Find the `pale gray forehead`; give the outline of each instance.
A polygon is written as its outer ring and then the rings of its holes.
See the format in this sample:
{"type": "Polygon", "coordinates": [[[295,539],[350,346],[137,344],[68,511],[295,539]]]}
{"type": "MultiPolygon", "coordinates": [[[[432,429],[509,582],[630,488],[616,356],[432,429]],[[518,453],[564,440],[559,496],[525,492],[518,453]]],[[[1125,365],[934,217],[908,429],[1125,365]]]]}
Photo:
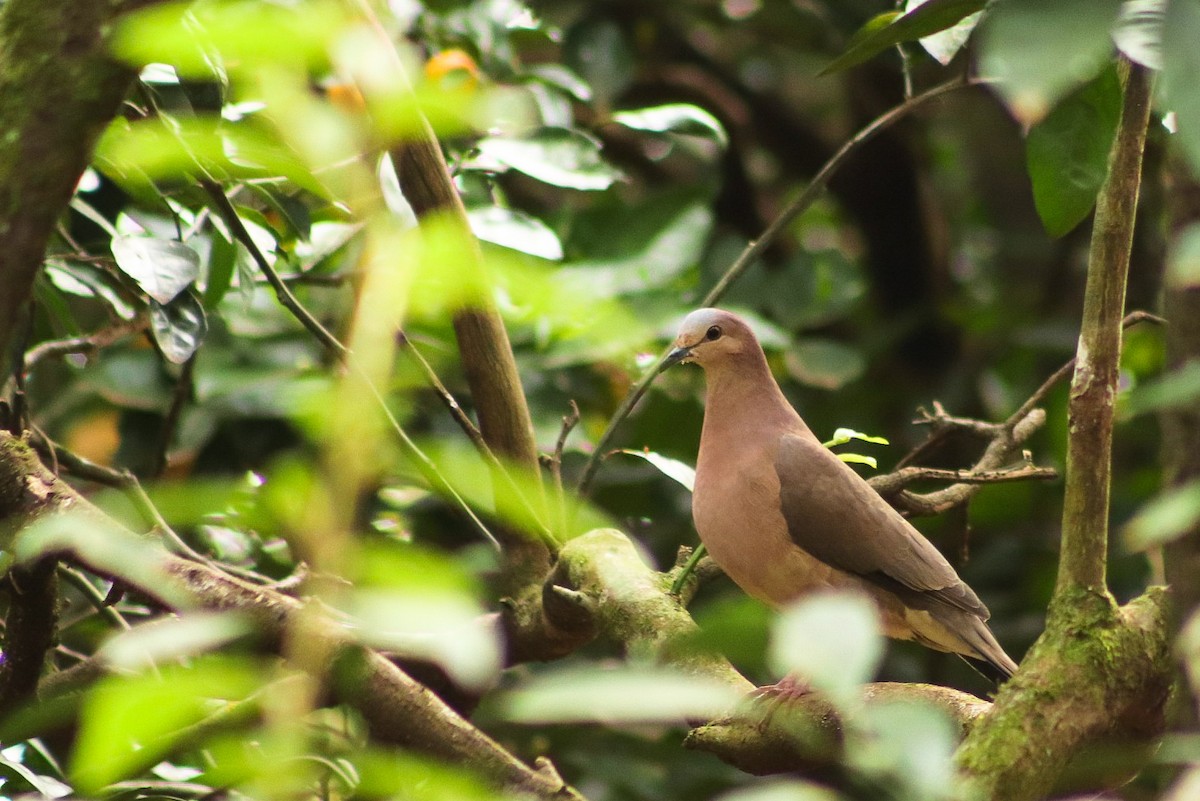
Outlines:
{"type": "Polygon", "coordinates": [[[727,321],[729,317],[728,313],[712,308],[704,308],[693,311],[686,316],[680,326],[680,334],[705,331],[710,327],[727,321]]]}

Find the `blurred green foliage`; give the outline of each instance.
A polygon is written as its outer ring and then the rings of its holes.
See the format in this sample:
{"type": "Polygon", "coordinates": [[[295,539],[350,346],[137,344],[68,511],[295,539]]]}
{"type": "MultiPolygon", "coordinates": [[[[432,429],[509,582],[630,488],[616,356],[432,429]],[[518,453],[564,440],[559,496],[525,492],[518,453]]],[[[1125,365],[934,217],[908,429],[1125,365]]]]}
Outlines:
{"type": "MultiPolygon", "coordinates": [[[[835,799],[832,791],[804,783],[756,780],[679,746],[685,719],[722,709],[728,698],[699,680],[693,685],[636,664],[618,668],[616,648],[596,642],[557,666],[501,668],[502,643],[487,614],[498,557],[457,498],[492,525],[563,538],[603,524],[628,530],[664,569],[680,545],[694,545],[687,488],[702,419],[697,371],[677,369],[662,376],[606,453],[590,502],[543,495],[543,482],[479,458],[429,388],[397,327],[470,413],[466,379],[456,353],[450,315],[481,296],[495,301],[506,320],[541,450],[551,453],[572,399],[583,417],[561,454],[568,489],[630,384],[747,243],[854,130],[919,90],[952,77],[975,55],[956,55],[984,3],[531,3],[516,0],[394,0],[381,10],[384,39],[353,3],[247,0],[161,4],[131,17],[112,36],[113,54],[142,70],[123,115],[109,126],[54,240],[38,288],[29,347],[122,325],[138,330],[64,355],[38,357],[26,377],[37,428],[73,452],[146,481],[160,521],[110,496],[104,506],[142,530],[168,522],[197,551],[245,573],[306,580],[349,639],[430,664],[485,700],[479,720],[522,758],[547,754],[589,799],[835,799]],[[473,231],[484,244],[481,269],[452,222],[432,221],[418,232],[387,152],[429,119],[443,143],[473,231]],[[224,192],[255,246],[301,304],[355,353],[349,363],[323,348],[279,301],[246,245],[200,182],[224,192]],[[433,475],[396,439],[396,425],[414,436],[437,470],[433,475]],[[919,39],[958,25],[960,45],[919,39]]],[[[893,447],[846,459],[886,469],[925,436],[909,423],[918,407],[939,400],[955,414],[1001,420],[1074,352],[1090,211],[1115,127],[1111,33],[1120,3],[1000,3],[984,14],[976,52],[998,89],[963,89],[929,105],[861,150],[723,303],[749,317],[767,349],[777,377],[820,437],[893,447]]],[[[369,746],[363,724],[349,710],[321,708],[307,668],[320,646],[298,644],[282,660],[264,659],[243,622],[219,614],[151,631],[152,637],[113,631],[93,605],[109,588],[66,588],[56,668],[98,651],[122,655],[120,670],[77,700],[79,735],[69,755],[48,725],[0,752],[3,796],[190,799],[220,793],[241,797],[495,798],[471,771],[369,746]]],[[[870,613],[842,598],[778,615],[741,596],[725,579],[705,586],[692,606],[702,627],[693,645],[725,654],[760,684],[796,667],[848,707],[858,682],[878,677],[947,683],[983,692],[988,686],[951,657],[895,642],[882,654],[870,613]]],[[[993,628],[1014,657],[1039,633],[1055,570],[1060,487],[1004,484],[986,488],[969,507],[920,524],[994,611],[993,628]]],[[[1158,332],[1131,334],[1112,515],[1129,539],[1115,541],[1111,578],[1116,595],[1128,598],[1149,581],[1141,551],[1200,517],[1195,485],[1143,506],[1160,489],[1152,412],[1198,398],[1195,364],[1162,378],[1158,332]]],[[[871,798],[941,799],[955,794],[950,723],[926,707],[888,706],[873,710],[850,735],[849,772],[871,798]]],[[[1178,120],[1176,140],[1200,162],[1195,8],[1182,0],[1157,5],[1161,33],[1137,38],[1139,52],[1162,56],[1164,110],[1178,120]]],[[[31,532],[27,549],[66,539],[98,558],[152,565],[135,542],[70,521],[31,532]]],[[[1032,442],[1036,461],[1062,468],[1066,424],[1064,387],[1046,399],[1049,422],[1032,442]]],[[[1132,304],[1149,304],[1158,292],[1156,230],[1143,235],[1136,253],[1132,304]]],[[[934,467],[970,464],[979,444],[967,439],[930,454],[934,467]]],[[[118,597],[110,607],[130,624],[158,616],[142,599],[118,597]]],[[[1179,249],[1173,269],[1193,282],[1194,247],[1179,249]]]]}

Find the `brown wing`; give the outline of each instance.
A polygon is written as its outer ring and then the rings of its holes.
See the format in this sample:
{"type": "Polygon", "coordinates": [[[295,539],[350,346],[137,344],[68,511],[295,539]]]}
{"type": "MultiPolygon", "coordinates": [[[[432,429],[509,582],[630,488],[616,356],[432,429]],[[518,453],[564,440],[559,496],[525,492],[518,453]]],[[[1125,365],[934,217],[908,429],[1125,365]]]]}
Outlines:
{"type": "Polygon", "coordinates": [[[989,612],[973,591],[963,582],[939,551],[876,493],[858,474],[812,437],[790,434],[781,436],[774,464],[779,478],[781,507],[791,538],[808,553],[835,568],[860,577],[899,595],[910,605],[920,608],[945,604],[988,619],[989,612]]]}

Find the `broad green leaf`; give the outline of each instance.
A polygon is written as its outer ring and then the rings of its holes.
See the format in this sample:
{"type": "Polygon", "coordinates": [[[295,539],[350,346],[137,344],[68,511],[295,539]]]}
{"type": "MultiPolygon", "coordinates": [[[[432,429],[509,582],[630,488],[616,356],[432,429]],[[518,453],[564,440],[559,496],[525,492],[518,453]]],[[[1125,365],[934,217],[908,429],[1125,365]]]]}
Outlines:
{"type": "MultiPolygon", "coordinates": [[[[960,20],[952,26],[936,33],[920,38],[920,44],[931,56],[944,66],[949,64],[970,38],[982,15],[980,10],[960,20]]],[[[906,0],[905,13],[911,13],[920,6],[926,4],[929,0],[906,0]]]]}
{"type": "Polygon", "coordinates": [[[556,87],[581,102],[589,102],[592,98],[592,91],[590,86],[577,74],[565,65],[548,62],[548,63],[532,65],[525,69],[524,74],[533,78],[549,86],[556,87]]]}
{"type": "Polygon", "coordinates": [[[518,796],[506,794],[480,776],[466,763],[444,763],[407,751],[386,751],[357,747],[350,758],[359,780],[352,797],[361,798],[389,798],[407,801],[514,801],[518,796]]]}
{"type": "Polygon", "coordinates": [[[1167,490],[1150,501],[1129,521],[1124,530],[1125,543],[1130,551],[1140,551],[1163,545],[1193,530],[1200,521],[1200,481],[1193,481],[1187,484],[1167,490]]]}
{"type": "Polygon", "coordinates": [[[883,645],[877,609],[866,595],[842,593],[822,593],[804,599],[786,608],[780,615],[773,629],[768,658],[772,669],[779,674],[796,673],[816,689],[826,692],[844,710],[854,705],[861,685],[872,678],[883,655],[883,645]]]}
{"type": "Polygon", "coordinates": [[[621,173],[603,161],[600,154],[601,142],[588,134],[575,129],[544,127],[519,137],[489,137],[477,143],[483,162],[492,161],[502,169],[513,169],[548,184],[572,189],[590,191],[606,189],[621,177],[621,173]]]}
{"type": "Polygon", "coordinates": [[[868,735],[855,741],[855,746],[846,749],[851,763],[858,769],[870,775],[885,777],[901,786],[896,797],[919,799],[945,799],[953,797],[955,774],[952,757],[959,738],[958,729],[943,710],[930,704],[907,700],[868,704],[864,710],[864,724],[868,735]]]}
{"type": "Polygon", "coordinates": [[[1093,78],[1102,65],[1110,59],[1113,49],[1111,31],[1120,7],[1120,0],[1007,0],[991,8],[981,30],[980,74],[998,82],[998,90],[1017,119],[1025,125],[1032,125],[1045,117],[1062,97],[1079,85],[1093,78]]]}
{"type": "Polygon", "coordinates": [[[169,303],[198,278],[200,270],[200,258],[194,249],[182,242],[145,237],[122,236],[112,239],[111,249],[118,267],[129,276],[154,300],[161,304],[169,303]]]}
{"type": "Polygon", "coordinates": [[[842,801],[843,797],[827,787],[797,779],[766,779],[732,790],[717,797],[716,801],[842,801]]]}
{"type": "Polygon", "coordinates": [[[924,38],[956,25],[965,18],[983,9],[987,0],[929,0],[922,5],[903,14],[896,12],[887,12],[874,18],[855,34],[843,53],[821,71],[822,75],[852,67],[899,43],[924,38]]]}
{"type": "Polygon", "coordinates": [[[690,491],[694,490],[695,474],[695,469],[685,463],[648,450],[623,449],[618,452],[642,458],[665,475],[678,483],[690,491]]]}
{"type": "Polygon", "coordinates": [[[1200,3],[1177,0],[1168,5],[1163,30],[1163,67],[1161,85],[1166,109],[1175,112],[1177,127],[1177,144],[1188,157],[1194,170],[1200,171],[1200,90],[1200,46],[1200,3]]]}
{"type": "Polygon", "coordinates": [[[208,329],[204,308],[198,296],[189,289],[168,303],[162,304],[151,298],[150,305],[151,331],[165,358],[173,363],[181,364],[191,358],[202,343],[208,329]]]}
{"type": "Polygon", "coordinates": [[[167,665],[157,672],[104,678],[88,692],[82,708],[79,731],[69,773],[80,794],[94,795],[113,782],[134,776],[151,767],[169,754],[189,727],[226,708],[230,703],[244,700],[262,684],[262,675],[248,661],[210,656],[187,665],[167,665]]]}
{"type": "Polygon", "coordinates": [[[124,632],[103,644],[98,654],[114,671],[141,671],[179,659],[203,654],[224,646],[253,631],[251,622],[237,613],[196,611],[179,617],[164,617],[124,632]]]}
{"type": "Polygon", "coordinates": [[[313,0],[299,4],[257,2],[253,0],[235,0],[231,2],[171,3],[148,8],[125,16],[114,31],[111,47],[118,57],[136,66],[157,62],[174,66],[177,73],[186,78],[209,79],[222,76],[224,68],[248,71],[262,65],[290,64],[300,68],[325,64],[330,43],[349,20],[339,3],[313,0]]]}
{"type": "MultiPolygon", "coordinates": [[[[55,799],[72,795],[72,788],[53,776],[40,774],[24,763],[28,746],[23,743],[0,750],[0,774],[11,772],[15,774],[44,799],[55,799]]],[[[5,794],[11,798],[21,788],[19,782],[3,781],[5,794]]]]}
{"type": "Polygon", "coordinates": [[[1055,237],[1063,236],[1085,219],[1093,207],[1107,172],[1107,159],[1120,117],[1121,89],[1115,66],[1109,66],[1095,79],[1060,102],[1049,115],[1030,130],[1026,145],[1027,167],[1031,179],[1036,208],[1048,233],[1055,237]]]}
{"type": "Polygon", "coordinates": [[[712,140],[722,148],[728,147],[728,138],[724,128],[717,118],[704,109],[691,104],[677,103],[634,110],[617,112],[613,116],[613,121],[632,129],[660,133],[686,134],[712,140]]]}
{"type": "Polygon", "coordinates": [[[857,349],[830,339],[807,338],[796,341],[783,357],[789,374],[798,381],[811,386],[831,390],[837,389],[858,378],[866,368],[865,359],[857,349]]]}
{"type": "Polygon", "coordinates": [[[1200,402],[1200,359],[1191,359],[1176,369],[1143,384],[1130,391],[1124,407],[1124,416],[1131,417],[1170,408],[1185,408],[1200,402]]]}
{"type": "Polygon", "coordinates": [[[1131,60],[1152,69],[1159,70],[1163,69],[1163,55],[1162,50],[1165,16],[1169,0],[1125,0],[1122,5],[1118,20],[1113,32],[1113,39],[1119,50],[1131,60]]]}
{"type": "Polygon", "coordinates": [[[682,723],[690,719],[709,719],[729,710],[738,700],[738,695],[730,686],[711,679],[662,668],[628,667],[613,669],[589,667],[554,671],[536,676],[521,686],[502,695],[497,701],[500,717],[513,722],[531,724],[582,722],[629,725],[664,722],[682,723]]]}
{"type": "Polygon", "coordinates": [[[203,293],[203,304],[206,309],[212,310],[220,303],[231,286],[239,251],[238,243],[232,240],[223,226],[219,229],[214,226],[213,234],[210,238],[210,247],[203,293]]]}
{"type": "Polygon", "coordinates": [[[488,206],[468,209],[467,214],[473,232],[479,239],[547,260],[556,261],[563,259],[562,244],[552,229],[539,219],[523,211],[495,206],[488,206]]]}

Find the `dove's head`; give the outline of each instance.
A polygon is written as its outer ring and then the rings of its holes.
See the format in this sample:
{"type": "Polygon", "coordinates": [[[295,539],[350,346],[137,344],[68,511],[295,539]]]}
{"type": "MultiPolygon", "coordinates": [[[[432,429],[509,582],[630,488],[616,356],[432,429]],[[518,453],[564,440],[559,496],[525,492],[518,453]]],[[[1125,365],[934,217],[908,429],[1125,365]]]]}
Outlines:
{"type": "Polygon", "coordinates": [[[683,362],[694,362],[705,368],[718,368],[737,364],[749,358],[757,360],[762,358],[761,347],[747,323],[739,317],[729,312],[713,308],[702,308],[690,313],[682,322],[672,350],[664,367],[683,362]]]}

